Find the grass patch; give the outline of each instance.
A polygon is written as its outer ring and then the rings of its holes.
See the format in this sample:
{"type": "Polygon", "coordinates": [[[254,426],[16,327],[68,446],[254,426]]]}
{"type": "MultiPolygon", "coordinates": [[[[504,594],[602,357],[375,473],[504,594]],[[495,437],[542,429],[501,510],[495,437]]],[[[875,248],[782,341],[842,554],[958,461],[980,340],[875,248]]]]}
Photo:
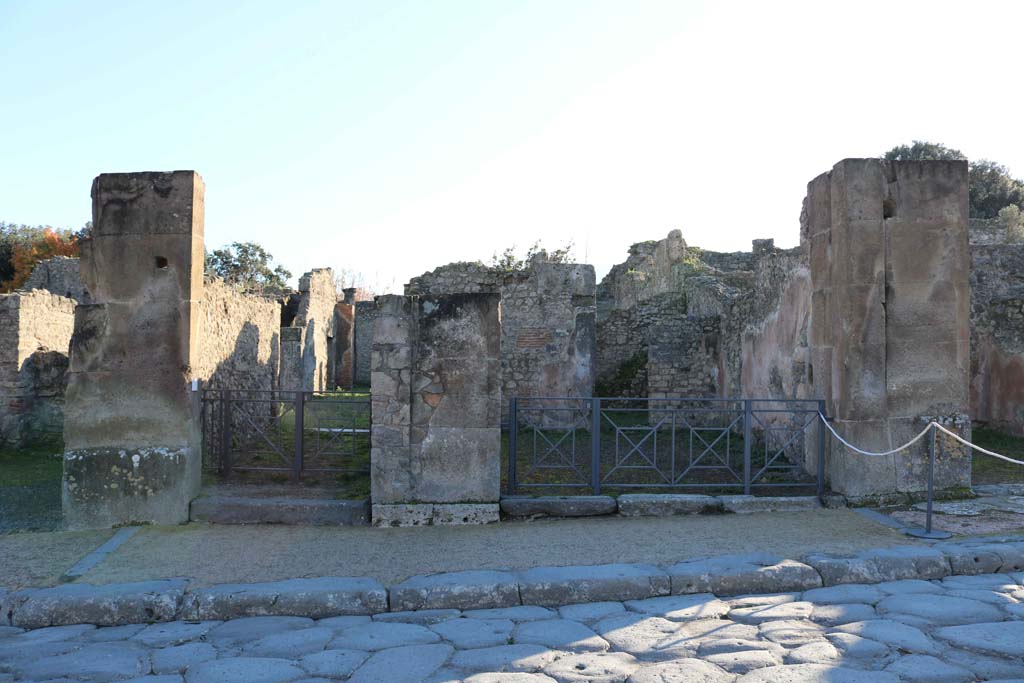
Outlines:
{"type": "MultiPolygon", "coordinates": [[[[989,484],[1013,482],[1024,482],[1024,466],[1014,464],[977,452],[973,452],[972,463],[972,484],[989,484]]],[[[972,441],[977,445],[986,449],[1015,459],[1024,460],[1024,437],[1017,436],[985,427],[972,429],[972,441]]]]}
{"type": "Polygon", "coordinates": [[[60,483],[62,473],[62,457],[56,457],[64,452],[62,439],[56,438],[49,440],[39,441],[22,446],[6,445],[0,446],[0,486],[20,486],[50,482],[60,483]]]}

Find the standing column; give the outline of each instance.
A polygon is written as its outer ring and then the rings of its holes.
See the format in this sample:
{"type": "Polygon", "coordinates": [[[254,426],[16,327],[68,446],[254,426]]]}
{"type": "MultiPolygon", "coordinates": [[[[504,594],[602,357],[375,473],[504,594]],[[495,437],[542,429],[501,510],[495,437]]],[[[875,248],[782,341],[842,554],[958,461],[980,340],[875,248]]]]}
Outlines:
{"type": "Polygon", "coordinates": [[[67,528],[95,528],[134,523],[174,524],[188,521],[189,503],[198,494],[201,474],[201,437],[190,384],[198,348],[196,304],[202,299],[204,262],[204,183],[194,171],[102,174],[93,181],[93,236],[82,246],[82,275],[95,303],[76,307],[65,409],[64,439],[63,510],[67,528]]]}

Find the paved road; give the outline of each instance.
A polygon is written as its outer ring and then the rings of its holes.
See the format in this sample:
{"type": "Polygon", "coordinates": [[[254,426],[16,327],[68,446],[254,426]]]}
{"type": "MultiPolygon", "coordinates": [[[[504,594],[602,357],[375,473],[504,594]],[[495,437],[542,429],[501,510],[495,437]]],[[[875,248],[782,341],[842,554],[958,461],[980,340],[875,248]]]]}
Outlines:
{"type": "Polygon", "coordinates": [[[262,683],[351,681],[357,683],[457,682],[476,683],[725,683],[735,681],[746,683],[895,683],[899,681],[1024,681],[1024,577],[1023,573],[832,587],[795,594],[760,595],[726,599],[697,595],[565,606],[557,610],[529,607],[469,612],[441,611],[313,620],[294,617],[256,617],[225,622],[175,623],[113,627],[67,626],[26,632],[0,626],[0,681],[131,680],[159,683],[262,683]]]}

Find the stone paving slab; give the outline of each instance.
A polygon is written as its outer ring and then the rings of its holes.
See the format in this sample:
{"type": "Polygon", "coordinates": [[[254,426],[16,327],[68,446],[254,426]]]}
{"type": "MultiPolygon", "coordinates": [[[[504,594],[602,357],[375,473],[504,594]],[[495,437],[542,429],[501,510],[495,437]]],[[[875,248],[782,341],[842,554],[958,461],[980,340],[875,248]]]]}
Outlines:
{"type": "Polygon", "coordinates": [[[98,625],[115,625],[135,622],[172,621],[181,608],[187,583],[184,579],[167,580],[102,586],[97,587],[79,584],[68,584],[52,588],[18,591],[4,600],[11,614],[11,625],[26,628],[36,628],[53,625],[87,623],[98,625]]]}

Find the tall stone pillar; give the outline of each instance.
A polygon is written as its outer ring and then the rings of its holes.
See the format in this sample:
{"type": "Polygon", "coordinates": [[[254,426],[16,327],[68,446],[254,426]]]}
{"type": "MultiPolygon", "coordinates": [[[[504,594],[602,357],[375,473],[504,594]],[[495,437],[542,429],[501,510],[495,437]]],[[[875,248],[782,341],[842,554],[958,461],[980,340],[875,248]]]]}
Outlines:
{"type": "Polygon", "coordinates": [[[204,260],[204,183],[194,171],[101,174],[92,182],[93,236],[83,246],[81,272],[95,303],[76,307],[64,420],[63,514],[68,528],[95,528],[134,523],[174,524],[187,521],[190,501],[198,494],[201,474],[200,432],[190,384],[198,350],[196,305],[202,299],[204,260]]]}
{"type": "MultiPolygon", "coordinates": [[[[810,337],[814,391],[826,400],[838,433],[866,450],[885,451],[907,442],[935,418],[969,437],[968,400],[969,368],[969,259],[967,225],[967,162],[892,162],[875,159],[845,159],[809,184],[804,238],[809,240],[813,293],[810,337]]],[[[833,438],[826,466],[833,489],[857,499],[924,490],[927,483],[927,439],[908,451],[884,457],[856,455],[833,438]]],[[[936,484],[940,488],[970,486],[970,457],[950,440],[940,439],[936,484]]]]}
{"type": "Polygon", "coordinates": [[[334,305],[334,324],[333,373],[334,384],[338,387],[344,389],[352,389],[354,381],[354,325],[355,306],[351,303],[340,302],[334,305]]]}
{"type": "Polygon", "coordinates": [[[500,295],[491,293],[411,297],[393,295],[377,297],[378,310],[372,355],[371,390],[373,409],[371,468],[371,493],[373,524],[380,526],[483,523],[497,520],[500,489],[500,295]]]}

